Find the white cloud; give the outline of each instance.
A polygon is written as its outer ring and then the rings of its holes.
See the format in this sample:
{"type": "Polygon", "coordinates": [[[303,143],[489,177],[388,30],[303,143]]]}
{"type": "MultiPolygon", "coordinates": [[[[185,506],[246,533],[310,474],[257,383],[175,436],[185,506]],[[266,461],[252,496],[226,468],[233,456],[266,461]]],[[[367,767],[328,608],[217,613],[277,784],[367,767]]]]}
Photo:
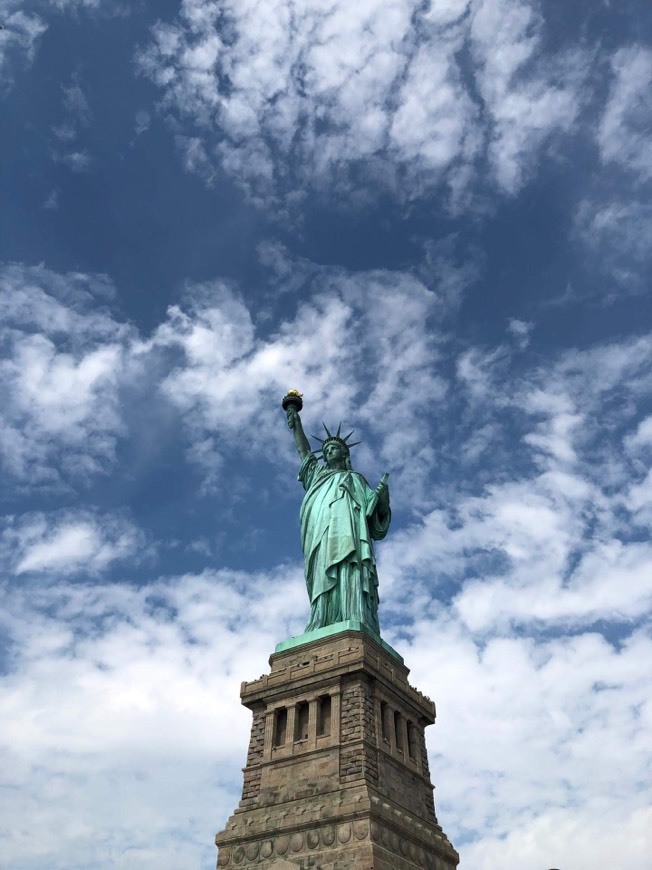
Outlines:
{"type": "Polygon", "coordinates": [[[215,170],[231,174],[257,203],[281,202],[290,207],[310,190],[337,191],[348,202],[369,196],[371,188],[389,190],[401,200],[415,199],[443,184],[449,185],[452,208],[458,207],[484,153],[488,156],[494,182],[506,193],[514,193],[523,185],[540,153],[557,133],[569,133],[581,102],[582,56],[540,58],[544,27],[535,5],[488,0],[426,4],[411,0],[371,0],[362,4],[310,2],[289,7],[280,0],[265,4],[219,0],[184,0],[178,20],[155,25],[150,45],[138,54],[141,70],[163,89],[165,109],[180,119],[188,148],[186,163],[210,178],[215,170]],[[469,38],[483,106],[465,83],[458,55],[469,38]]]}
{"type": "Polygon", "coordinates": [[[57,485],[65,478],[83,477],[107,467],[114,454],[116,439],[123,427],[119,406],[118,389],[124,374],[124,350],[132,330],[117,322],[96,303],[114,292],[105,277],[76,274],[60,276],[42,267],[5,266],[1,271],[5,290],[0,307],[5,357],[0,364],[0,386],[5,400],[0,429],[3,467],[13,478],[35,484],[57,485]]]}
{"type": "Polygon", "coordinates": [[[62,163],[75,172],[87,172],[92,168],[93,159],[83,140],[87,129],[92,123],[92,112],[87,95],[81,85],[79,75],[74,75],[69,85],[62,87],[62,106],[64,114],[64,120],[51,129],[58,141],[53,151],[53,158],[57,161],[62,163]]]}
{"type": "Polygon", "coordinates": [[[464,246],[457,234],[452,234],[435,240],[429,239],[423,243],[423,261],[416,267],[416,272],[422,279],[427,287],[436,294],[443,318],[457,311],[468,288],[479,280],[482,270],[483,256],[477,248],[464,246]]]}
{"type": "Polygon", "coordinates": [[[604,294],[605,303],[621,297],[623,293],[644,292],[647,288],[648,273],[652,264],[649,241],[652,230],[652,206],[633,193],[629,199],[600,197],[587,198],[579,204],[575,217],[575,228],[593,263],[597,262],[616,282],[615,289],[604,294]]]}
{"type": "Polygon", "coordinates": [[[648,466],[641,466],[647,428],[639,413],[650,397],[651,345],[648,337],[561,355],[555,364],[515,378],[503,354],[466,353],[459,368],[474,412],[468,433],[459,425],[453,458],[463,457],[459,473],[468,479],[478,455],[480,481],[461,491],[456,476],[447,476],[433,510],[425,511],[417,523],[393,536],[382,549],[383,568],[390,580],[385,585],[385,603],[396,620],[434,609],[441,593],[472,632],[505,632],[515,625],[539,628],[586,626],[601,620],[628,625],[646,617],[652,609],[652,551],[646,542],[650,522],[648,466]],[[408,573],[411,593],[407,599],[400,578],[408,573]],[[628,444],[632,459],[622,451],[622,443],[628,444]]]}
{"type": "Polygon", "coordinates": [[[465,858],[476,870],[491,870],[500,862],[534,870],[544,865],[571,866],[577,870],[588,870],[602,864],[616,867],[638,866],[652,847],[649,833],[652,822],[652,811],[645,807],[629,809],[615,808],[609,812],[610,824],[606,825],[601,817],[604,807],[599,804],[571,813],[567,809],[545,811],[536,818],[525,821],[518,830],[508,832],[504,837],[487,839],[480,844],[473,844],[465,853],[465,858]],[[610,830],[612,826],[619,831],[616,839],[610,830]]]}
{"type": "MultiPolygon", "coordinates": [[[[4,419],[30,437],[30,465],[58,474],[69,459],[111,467],[115,454],[89,448],[89,432],[114,439],[129,416],[128,389],[146,390],[149,410],[156,396],[184,421],[187,449],[214,478],[216,488],[242,457],[273,463],[295,487],[291,440],[278,403],[289,386],[303,389],[307,432],[317,431],[321,421],[360,424],[365,443],[356,449],[356,467],[389,472],[397,524],[379,549],[383,635],[406,657],[414,683],[438,702],[439,723],[428,737],[440,819],[468,864],[490,869],[500,841],[523,870],[549,863],[585,867],[585,820],[613,816],[619,825],[605,849],[623,848],[635,867],[647,856],[644,828],[651,784],[648,769],[650,639],[644,627],[652,606],[647,417],[652,359],[649,336],[549,356],[536,368],[510,343],[452,350],[443,325],[455,304],[456,275],[440,297],[412,274],[375,271],[357,274],[290,260],[281,248],[268,246],[263,252],[281,282],[301,279],[304,297],[290,316],[275,320],[270,301],[262,317],[223,281],[194,286],[146,340],[97,304],[113,292],[103,279],[13,268],[1,302],[11,379],[4,419]],[[548,853],[538,851],[546,833],[548,853]]],[[[10,833],[4,859],[20,870],[45,862],[71,870],[113,862],[125,867],[177,867],[214,861],[211,837],[237,803],[249,721],[237,704],[238,683],[260,675],[275,642],[302,630],[309,609],[298,563],[256,575],[224,570],[157,580],[140,587],[97,579],[140,555],[146,542],[123,515],[78,510],[25,515],[6,522],[2,554],[8,577],[1,614],[11,638],[0,702],[0,770],[12,798],[1,814],[10,833]]],[[[518,320],[511,332],[525,334],[527,325],[518,320]]],[[[243,494],[229,490],[230,505],[243,494]]]]}
{"type": "Polygon", "coordinates": [[[118,438],[129,435],[125,390],[147,392],[149,405],[161,400],[181,414],[189,442],[189,454],[214,476],[227,450],[236,447],[265,454],[272,443],[289,452],[291,440],[279,420],[278,402],[289,386],[298,385],[307,393],[306,425],[318,428],[322,417],[334,423],[354,417],[381,441],[382,460],[422,478],[432,459],[425,420],[432,408],[442,401],[446,388],[437,371],[437,323],[446,309],[446,302],[409,274],[378,271],[351,275],[339,269],[304,269],[311,288],[294,316],[263,340],[241,296],[220,282],[188,288],[184,305],[170,307],[167,318],[146,341],[107,312],[88,305],[93,294],[103,294],[108,286],[100,276],[58,276],[41,267],[32,270],[16,266],[5,269],[8,292],[0,306],[8,352],[0,371],[7,402],[0,428],[4,468],[15,480],[56,486],[112,468],[118,438]],[[242,431],[247,429],[248,446],[242,444],[242,431]],[[407,414],[411,425],[402,425],[407,414]]]}
{"type": "Polygon", "coordinates": [[[74,120],[78,125],[87,126],[90,122],[92,118],[92,114],[88,99],[79,82],[78,77],[74,77],[70,85],[62,87],[63,97],[63,104],[69,118],[74,120]]]}
{"type": "Polygon", "coordinates": [[[491,385],[495,369],[499,368],[506,362],[507,352],[505,348],[499,347],[488,350],[473,347],[460,354],[456,364],[456,373],[457,379],[463,386],[469,398],[478,400],[484,404],[486,397],[491,385]]]}
{"type": "Polygon", "coordinates": [[[236,805],[251,716],[239,706],[238,680],[258,677],[278,635],[302,630],[292,609],[302,580],[295,569],[257,578],[226,572],[176,578],[135,590],[124,584],[59,586],[6,595],[1,616],[12,642],[12,670],[2,676],[0,747],[2,778],[3,860],[18,870],[44,863],[70,870],[113,864],[126,868],[206,866],[216,859],[212,837],[236,805]],[[36,824],[41,836],[32,836],[36,824]]]}
{"type": "MultiPolygon", "coordinates": [[[[138,590],[125,584],[59,585],[42,591],[6,595],[3,614],[12,642],[12,670],[4,675],[0,707],[0,751],[5,800],[2,817],[8,833],[3,858],[18,870],[43,862],[72,869],[115,864],[126,867],[209,865],[215,858],[212,836],[237,804],[251,718],[238,704],[239,683],[266,671],[266,659],[277,641],[301,630],[308,608],[300,569],[286,566],[264,576],[221,571],[157,580],[138,590]],[[43,836],[32,836],[35,823],[43,836]]],[[[470,866],[494,868],[499,843],[504,841],[514,867],[535,870],[550,864],[588,869],[600,844],[615,854],[619,844],[633,866],[644,866],[650,837],[645,825],[650,784],[646,765],[650,719],[649,636],[635,630],[616,648],[594,632],[555,638],[477,638],[442,609],[436,614],[425,613],[386,636],[407,659],[413,683],[438,701],[438,723],[427,735],[440,820],[470,866]],[[617,821],[606,842],[589,821],[607,816],[617,821]],[[593,831],[598,838],[593,846],[586,841],[593,831]]]]}
{"type": "MultiPolygon", "coordinates": [[[[117,439],[128,435],[134,395],[147,396],[151,415],[157,403],[181,418],[190,456],[215,478],[231,449],[268,457],[270,447],[285,460],[292,450],[289,435],[279,423],[278,399],[292,385],[306,393],[305,420],[310,433],[319,428],[321,419],[366,427],[362,440],[376,442],[374,457],[367,442],[355,451],[362,466],[382,464],[395,471],[396,496],[415,502],[427,497],[429,471],[441,460],[434,446],[444,435],[445,409],[458,408],[461,427],[451,465],[487,455],[488,438],[498,438],[493,455],[506,459],[507,432],[518,435],[516,454],[563,491],[582,477],[593,486],[622,485],[630,471],[620,445],[633,443],[637,404],[644,393],[650,358],[646,339],[617,343],[588,351],[566,353],[554,367],[513,378],[514,347],[469,348],[457,357],[457,379],[450,380],[450,348],[443,324],[457,300],[458,276],[438,295],[409,273],[380,271],[355,273],[288,260],[277,250],[274,263],[281,284],[300,275],[305,298],[293,315],[269,329],[270,312],[256,310],[257,323],[239,293],[221,282],[192,286],[147,341],[88,300],[113,290],[101,277],[57,276],[44,269],[7,268],[8,289],[0,306],[9,352],[0,367],[6,398],[1,428],[4,468],[17,480],[53,485],[109,470],[114,462],[117,439]],[[620,439],[611,452],[596,426],[610,391],[617,391],[624,405],[614,428],[620,439]],[[506,429],[501,415],[511,415],[516,429],[506,429]],[[607,476],[599,482],[595,470],[607,476]]],[[[512,321],[511,331],[522,337],[531,328],[523,321],[512,321]]]]}
{"type": "Polygon", "coordinates": [[[51,190],[48,196],[44,202],[42,207],[46,210],[58,210],[59,206],[59,190],[55,188],[51,190]]]}
{"type": "Polygon", "coordinates": [[[644,662],[652,650],[649,636],[643,631],[634,632],[617,647],[592,633],[555,637],[493,637],[480,644],[442,610],[433,620],[426,616],[416,619],[409,644],[399,647],[412,668],[411,678],[418,687],[428,687],[438,706],[438,723],[428,736],[440,820],[455,844],[455,827],[465,839],[458,842],[464,863],[480,870],[491,870],[508,856],[510,866],[531,870],[554,866],[587,870],[601,860],[599,848],[608,856],[626,855],[633,866],[644,866],[651,843],[648,829],[650,788],[648,731],[652,708],[647,697],[651,681],[644,662]],[[596,821],[613,816],[615,825],[607,832],[596,821]]]}
{"type": "Polygon", "coordinates": [[[446,169],[457,159],[467,163],[475,157],[482,142],[477,129],[477,109],[463,87],[459,70],[454,63],[450,46],[442,40],[437,44],[425,44],[415,52],[398,94],[398,107],[392,118],[390,130],[390,150],[399,165],[404,164],[405,179],[411,189],[419,190],[420,184],[437,183],[437,173],[446,169]]]}
{"type": "Polygon", "coordinates": [[[584,61],[579,51],[576,56],[556,57],[542,54],[541,45],[544,28],[538,4],[508,0],[480,0],[474,7],[470,32],[472,48],[478,67],[478,85],[491,119],[488,157],[498,186],[507,193],[515,193],[520,189],[531,172],[542,149],[553,135],[570,132],[582,103],[582,82],[584,61]]]}
{"type": "Polygon", "coordinates": [[[634,173],[643,181],[652,179],[652,49],[641,45],[633,45],[618,50],[611,61],[614,78],[608,101],[598,127],[597,136],[602,161],[617,165],[634,173]]]}
{"type": "Polygon", "coordinates": [[[514,338],[520,350],[524,350],[530,343],[530,336],[534,323],[523,321],[516,318],[510,318],[508,325],[508,330],[514,338]]]}
{"type": "Polygon", "coordinates": [[[7,88],[13,84],[17,70],[30,65],[34,60],[41,38],[48,28],[47,19],[48,13],[69,11],[83,8],[90,9],[97,9],[104,0],[43,0],[31,4],[32,9],[26,12],[24,8],[25,4],[19,0],[4,0],[1,8],[3,29],[0,33],[0,87],[7,88]]]}
{"type": "MultiPolygon", "coordinates": [[[[533,622],[542,625],[571,625],[591,624],[601,619],[627,622],[635,620],[652,609],[652,548],[639,544],[623,544],[613,540],[606,545],[597,544],[583,557],[565,585],[557,579],[563,574],[563,566],[556,567],[549,562],[528,571],[523,565],[520,578],[495,579],[490,577],[468,584],[454,602],[461,619],[475,631],[483,632],[491,625],[502,624],[503,630],[511,623],[533,622]]],[[[540,539],[549,544],[555,536],[545,526],[540,533],[540,539]]],[[[533,546],[531,560],[539,560],[541,547],[533,546]]],[[[542,518],[540,512],[530,514],[529,519],[539,523],[542,518]]],[[[519,541],[525,545],[531,541],[524,535],[519,541]]],[[[526,561],[526,553],[520,552],[521,564],[526,561]]],[[[526,511],[520,514],[524,520],[528,518],[526,511]]],[[[517,527],[511,533],[515,537],[518,532],[517,527]]]]}
{"type": "Polygon", "coordinates": [[[147,110],[141,109],[136,112],[135,119],[135,130],[136,136],[140,136],[149,129],[151,122],[151,114],[147,110]]]}
{"type": "Polygon", "coordinates": [[[589,269],[600,276],[607,275],[611,285],[599,292],[607,305],[621,298],[623,294],[645,293],[649,285],[649,275],[652,265],[649,240],[652,229],[652,208],[645,194],[645,186],[652,178],[652,52],[647,46],[632,44],[618,49],[611,58],[612,81],[601,117],[595,120],[592,131],[597,143],[602,172],[595,174],[591,191],[586,194],[577,206],[574,222],[576,236],[585,247],[589,269]]]}
{"type": "Polygon", "coordinates": [[[635,432],[628,436],[625,440],[625,444],[628,449],[634,451],[638,451],[652,446],[652,415],[642,420],[637,427],[635,432]]]}
{"type": "Polygon", "coordinates": [[[86,510],[69,511],[49,513],[32,513],[5,520],[5,527],[0,537],[4,557],[10,571],[18,575],[31,573],[52,574],[61,577],[82,572],[87,575],[101,572],[113,563],[128,558],[135,562],[140,560],[146,550],[143,535],[131,524],[122,517],[108,514],[101,516],[86,510]]]}
{"type": "Polygon", "coordinates": [[[63,11],[83,9],[98,9],[105,0],[46,0],[49,6],[59,11],[63,11]]]}
{"type": "Polygon", "coordinates": [[[179,408],[196,444],[202,445],[196,455],[209,463],[219,462],[211,439],[220,438],[227,449],[242,440],[243,429],[248,431],[248,448],[262,452],[285,437],[287,450],[292,439],[278,423],[278,402],[287,389],[298,385],[307,397],[304,412],[307,431],[319,431],[322,418],[334,424],[355,418],[380,440],[382,460],[414,477],[413,499],[423,489],[423,474],[432,462],[425,420],[431,409],[442,401],[446,387],[436,371],[436,323],[440,300],[411,275],[378,271],[353,275],[325,268],[312,281],[310,301],[300,304],[295,319],[284,323],[270,338],[260,341],[244,302],[221,284],[192,288],[186,309],[171,307],[167,322],[157,330],[148,348],[161,351],[174,346],[183,350],[183,361],[161,383],[165,395],[179,408]],[[421,397],[415,406],[413,396],[421,397]]]}
{"type": "Polygon", "coordinates": [[[22,10],[20,2],[8,2],[3,9],[3,24],[5,29],[0,32],[0,84],[6,88],[13,83],[16,66],[32,63],[40,38],[47,28],[43,20],[37,14],[29,14],[22,10]]]}

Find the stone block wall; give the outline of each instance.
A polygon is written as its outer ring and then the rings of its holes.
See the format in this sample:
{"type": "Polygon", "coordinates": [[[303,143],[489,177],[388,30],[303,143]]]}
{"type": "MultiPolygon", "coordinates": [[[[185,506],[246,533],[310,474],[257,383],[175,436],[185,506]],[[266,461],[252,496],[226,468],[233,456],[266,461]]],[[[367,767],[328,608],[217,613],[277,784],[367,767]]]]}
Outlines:
{"type": "Polygon", "coordinates": [[[242,701],[252,712],[252,726],[241,802],[216,840],[219,850],[218,867],[235,868],[255,865],[260,870],[279,870],[282,866],[323,870],[455,870],[459,859],[436,820],[423,729],[434,721],[435,704],[408,684],[405,664],[361,632],[348,631],[271,656],[271,673],[241,687],[242,701]]]}
{"type": "Polygon", "coordinates": [[[260,765],[263,759],[265,735],[265,703],[259,702],[253,708],[253,719],[244,778],[241,806],[251,805],[260,794],[261,770],[260,765]]]}

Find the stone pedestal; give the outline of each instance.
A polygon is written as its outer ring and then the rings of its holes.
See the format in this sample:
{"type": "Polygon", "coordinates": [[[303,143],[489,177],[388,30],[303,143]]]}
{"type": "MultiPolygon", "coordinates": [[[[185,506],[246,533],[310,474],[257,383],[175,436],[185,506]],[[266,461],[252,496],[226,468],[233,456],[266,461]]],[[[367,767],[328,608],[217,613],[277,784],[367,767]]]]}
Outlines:
{"type": "Polygon", "coordinates": [[[444,870],[457,867],[460,858],[437,823],[423,730],[435,720],[435,704],[407,683],[408,669],[392,649],[362,631],[348,630],[278,651],[270,657],[271,673],[241,686],[242,703],[254,713],[241,802],[217,838],[219,868],[257,867],[278,870],[410,870],[417,868],[444,870]]]}

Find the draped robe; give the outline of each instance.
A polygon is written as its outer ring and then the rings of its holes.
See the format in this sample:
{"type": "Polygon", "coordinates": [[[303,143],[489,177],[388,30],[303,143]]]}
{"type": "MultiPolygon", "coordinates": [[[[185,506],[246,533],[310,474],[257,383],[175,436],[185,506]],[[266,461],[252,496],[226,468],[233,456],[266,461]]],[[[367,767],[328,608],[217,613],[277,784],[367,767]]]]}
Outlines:
{"type": "Polygon", "coordinates": [[[377,506],[373,506],[374,493],[363,476],[351,470],[336,470],[320,464],[311,452],[303,461],[298,478],[306,491],[301,507],[300,516],[306,583],[311,605],[311,614],[306,632],[344,620],[360,620],[379,635],[378,610],[378,581],[372,541],[384,539],[389,527],[392,512],[381,515],[377,506]]]}

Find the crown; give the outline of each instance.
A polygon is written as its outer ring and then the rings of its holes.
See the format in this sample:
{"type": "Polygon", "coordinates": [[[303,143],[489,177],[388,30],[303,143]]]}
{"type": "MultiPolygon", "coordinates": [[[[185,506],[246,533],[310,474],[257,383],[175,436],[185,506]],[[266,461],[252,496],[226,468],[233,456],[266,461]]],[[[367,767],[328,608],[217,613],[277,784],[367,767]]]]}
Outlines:
{"type": "Polygon", "coordinates": [[[341,438],[341,421],[338,427],[337,433],[332,434],[323,422],[322,423],[327,436],[324,440],[315,435],[311,436],[321,443],[321,449],[316,453],[323,453],[323,450],[326,444],[330,442],[336,442],[341,445],[349,452],[352,447],[362,442],[347,442],[355,430],[353,430],[347,435],[341,438]]]}

